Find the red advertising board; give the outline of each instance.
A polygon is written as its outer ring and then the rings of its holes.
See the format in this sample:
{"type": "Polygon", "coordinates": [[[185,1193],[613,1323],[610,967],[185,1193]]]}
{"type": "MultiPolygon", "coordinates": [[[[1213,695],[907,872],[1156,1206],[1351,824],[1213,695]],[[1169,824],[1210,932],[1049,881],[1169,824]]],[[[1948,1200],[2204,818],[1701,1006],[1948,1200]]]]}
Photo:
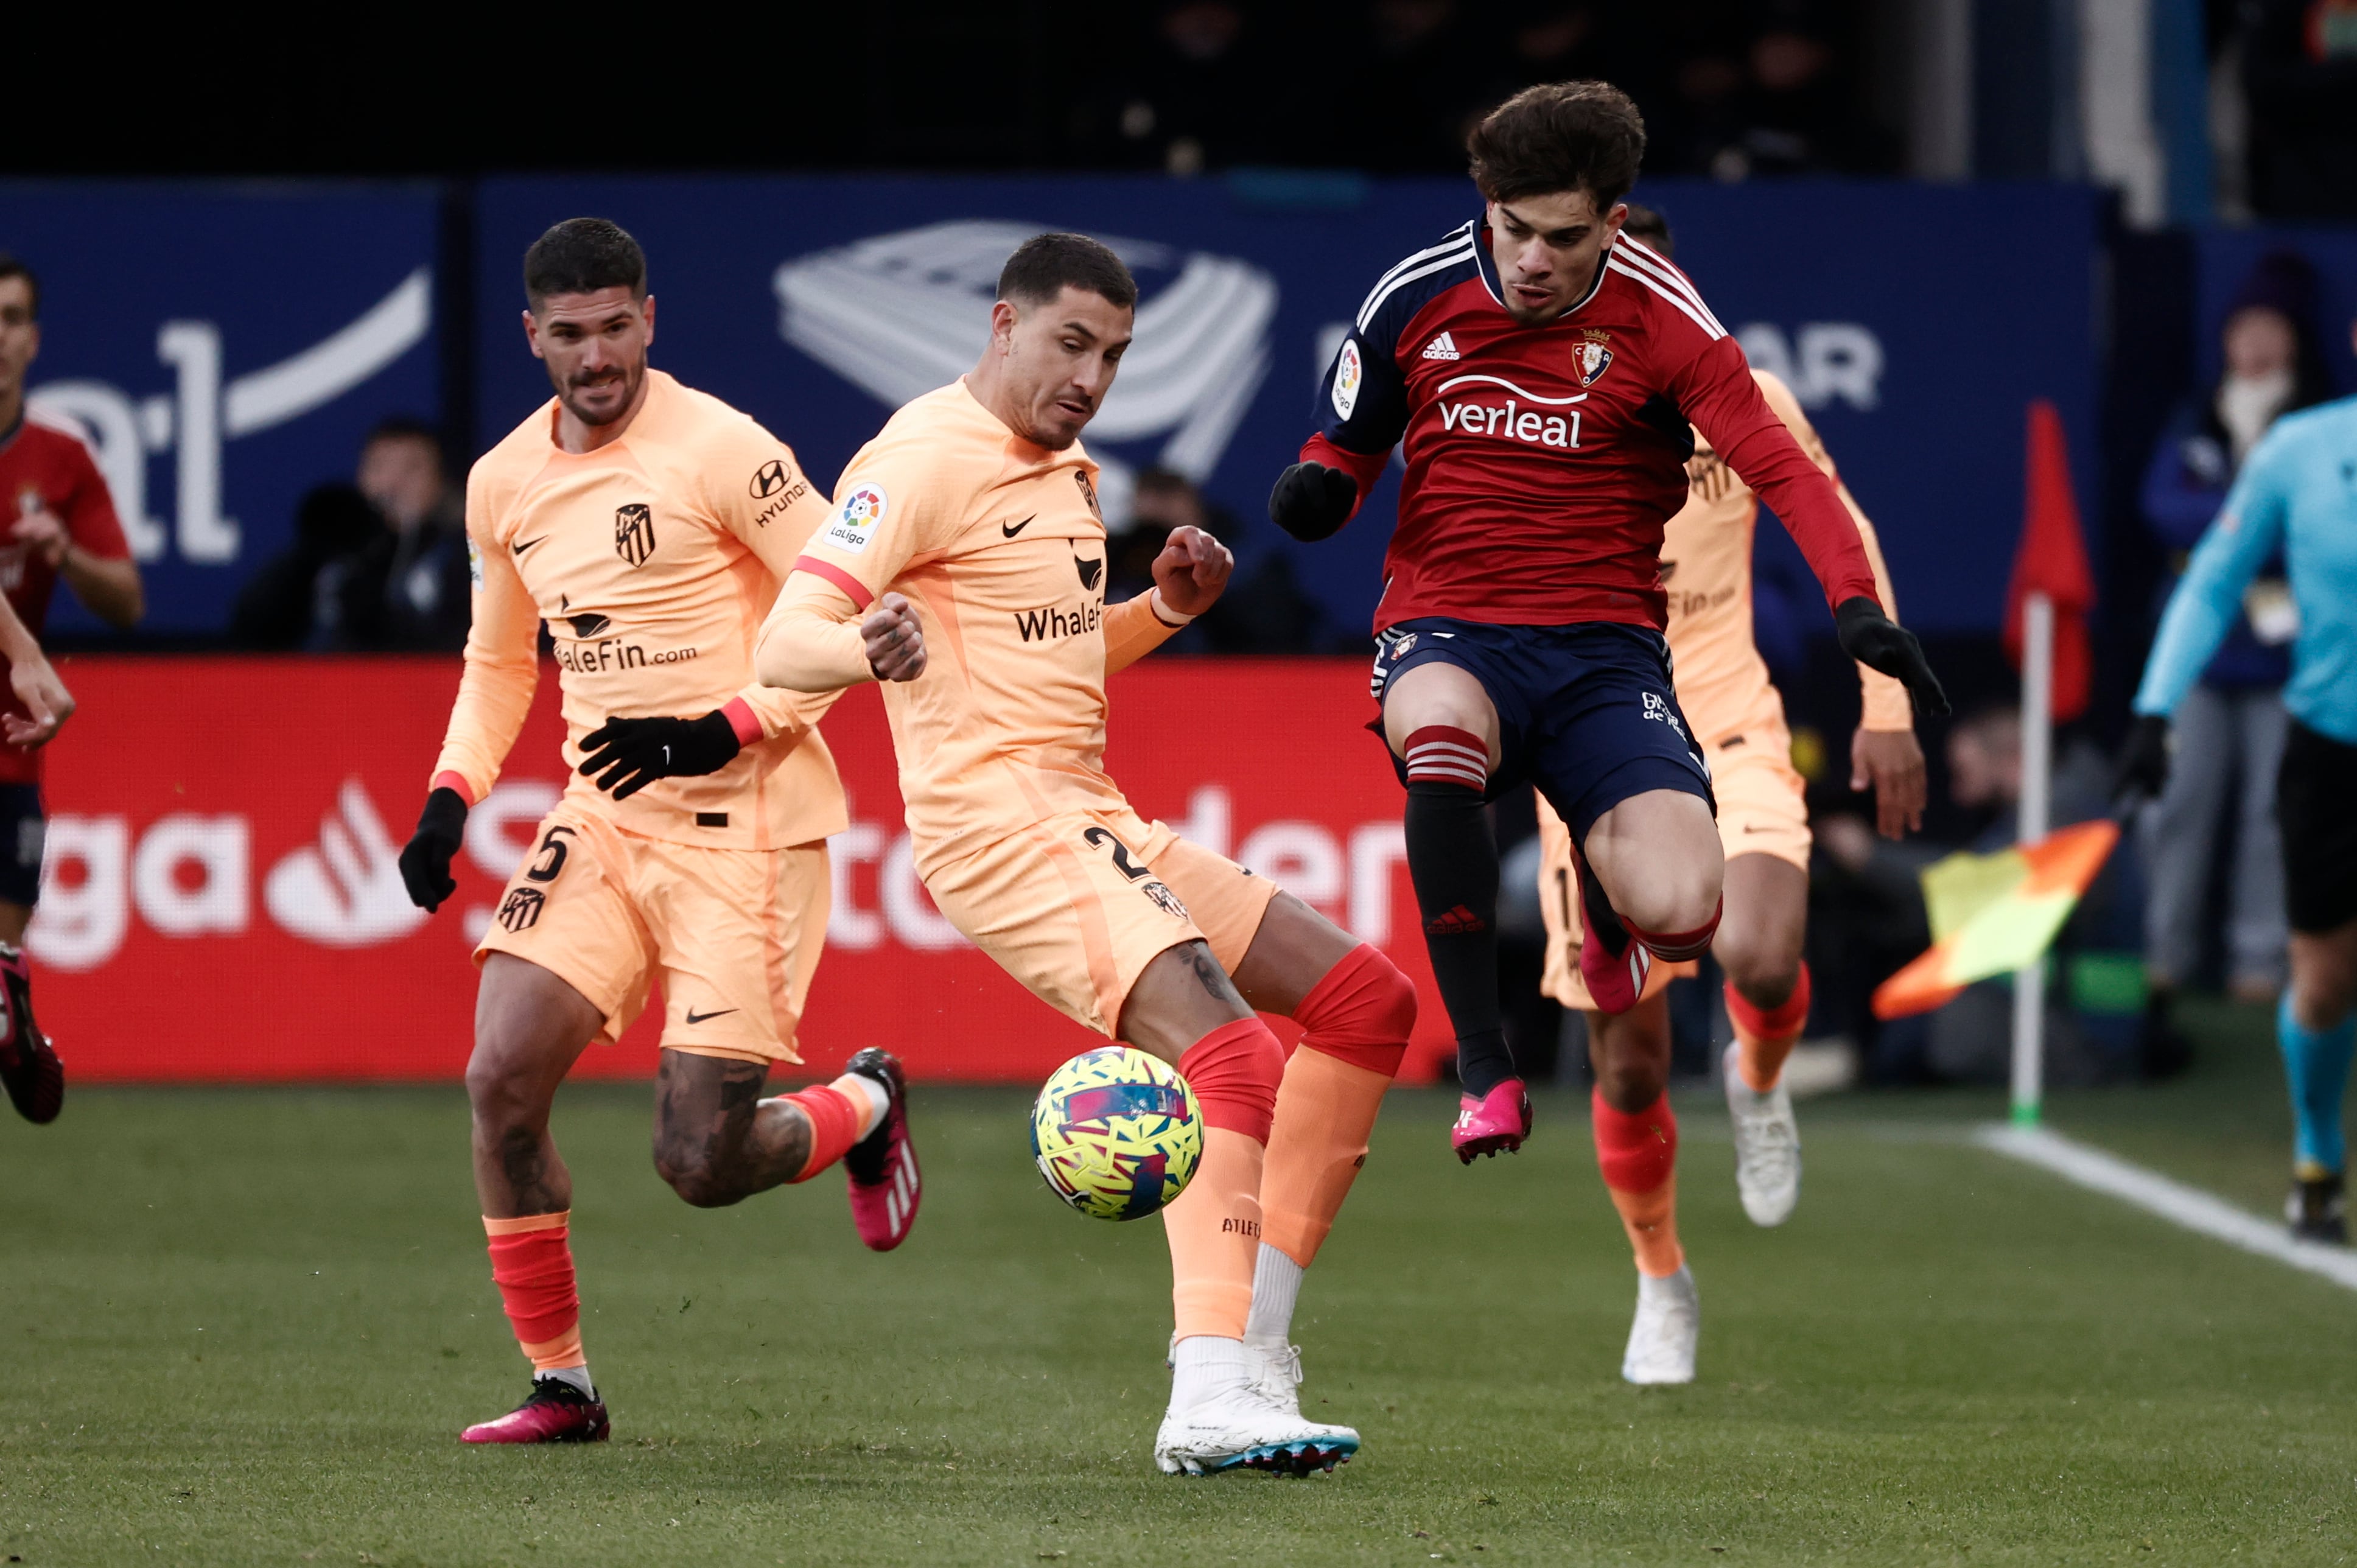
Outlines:
{"type": "MultiPolygon", "coordinates": [[[[455,1079],[468,1056],[475,989],[470,944],[564,780],[553,665],[499,786],[471,814],[454,899],[429,918],[406,900],[394,859],[414,821],[457,682],[453,660],[81,657],[66,668],[81,709],[48,754],[49,822],[41,906],[29,934],[40,1015],[77,1082],[455,1079]]],[[[1394,957],[1416,979],[1426,1005],[1411,1066],[1426,1077],[1447,1045],[1402,857],[1398,789],[1368,720],[1363,666],[1352,660],[1148,660],[1114,679],[1108,765],[1140,811],[1270,876],[1394,957]]],[[[852,827],[833,842],[834,896],[826,951],[800,1034],[812,1072],[826,1072],[868,1044],[895,1049],[920,1079],[1035,1081],[1095,1037],[1030,997],[943,921],[913,875],[882,705],[873,689],[850,693],[823,725],[850,796],[852,827]]],[[[587,1054],[580,1074],[630,1078],[652,1072],[659,1003],[618,1047],[587,1054]]]]}

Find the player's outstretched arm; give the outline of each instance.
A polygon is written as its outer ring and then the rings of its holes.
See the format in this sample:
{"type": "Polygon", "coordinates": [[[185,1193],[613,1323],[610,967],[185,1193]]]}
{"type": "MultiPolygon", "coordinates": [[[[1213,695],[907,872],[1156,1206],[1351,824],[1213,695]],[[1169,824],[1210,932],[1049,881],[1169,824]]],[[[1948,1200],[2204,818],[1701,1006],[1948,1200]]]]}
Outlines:
{"type": "Polygon", "coordinates": [[[1221,596],[1232,572],[1233,554],[1213,536],[1193,526],[1174,529],[1153,564],[1154,588],[1107,609],[1104,619],[1105,667],[1108,675],[1135,663],[1211,608],[1221,596]]]}
{"type": "Polygon", "coordinates": [[[45,745],[76,709],[75,701],[57,675],[37,641],[5,598],[0,596],[0,650],[9,660],[11,688],[27,717],[11,714],[0,717],[0,733],[9,744],[29,749],[45,745]]]}
{"type": "Polygon", "coordinates": [[[911,604],[897,592],[885,592],[865,616],[839,585],[814,572],[798,569],[790,576],[760,633],[755,654],[756,673],[764,685],[808,693],[835,692],[868,681],[913,681],[922,674],[927,661],[921,626],[911,604]]]}

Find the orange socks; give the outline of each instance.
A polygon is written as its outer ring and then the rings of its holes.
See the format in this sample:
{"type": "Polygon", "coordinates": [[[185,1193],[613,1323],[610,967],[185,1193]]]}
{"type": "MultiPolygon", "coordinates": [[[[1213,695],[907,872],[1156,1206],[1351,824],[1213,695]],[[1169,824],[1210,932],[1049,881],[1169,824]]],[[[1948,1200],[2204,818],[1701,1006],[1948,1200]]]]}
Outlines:
{"type": "Polygon", "coordinates": [[[1287,1064],[1279,1088],[1261,1189],[1266,1226],[1264,1240],[1304,1268],[1313,1261],[1366,1157],[1372,1126],[1402,1059],[1416,1016],[1414,986],[1379,950],[1363,944],[1335,965],[1293,1013],[1308,1032],[1287,1064]]]}
{"type": "Polygon", "coordinates": [[[579,1326],[579,1303],[568,1239],[569,1211],[508,1219],[483,1218],[494,1280],[522,1351],[540,1372],[586,1367],[579,1326]]]}
{"type": "Polygon", "coordinates": [[[1684,1261],[1675,1227],[1674,1163],[1677,1136],[1675,1121],[1665,1093],[1642,1111],[1629,1114],[1610,1108],[1598,1090],[1592,1095],[1592,1121],[1599,1169],[1631,1241],[1640,1273],[1657,1278],[1674,1273],[1684,1261]]]}
{"type": "Polygon", "coordinates": [[[1275,1038],[1256,1017],[1234,1021],[1211,1032],[1182,1055],[1178,1069],[1194,1090],[1205,1124],[1203,1155],[1187,1189],[1162,1211],[1172,1260],[1176,1336],[1242,1339],[1248,1316],[1263,1219],[1260,1197],[1265,1153],[1285,1058],[1275,1038]]]}
{"type": "Polygon", "coordinates": [[[1812,996],[1811,975],[1804,961],[1801,966],[1794,989],[1785,1003],[1772,1010],[1760,1009],[1742,996],[1730,980],[1724,989],[1725,1003],[1738,1047],[1737,1069],[1744,1083],[1756,1093],[1767,1093],[1775,1088],[1784,1063],[1806,1023],[1812,996]]]}

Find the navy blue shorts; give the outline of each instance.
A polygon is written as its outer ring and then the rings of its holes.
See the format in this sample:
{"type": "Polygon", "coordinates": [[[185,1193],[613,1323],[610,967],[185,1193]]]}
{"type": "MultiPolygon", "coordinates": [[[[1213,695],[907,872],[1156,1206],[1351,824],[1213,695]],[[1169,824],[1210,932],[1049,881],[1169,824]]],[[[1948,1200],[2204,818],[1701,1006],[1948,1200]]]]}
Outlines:
{"type": "MultiPolygon", "coordinates": [[[[1695,748],[1676,702],[1666,641],[1647,627],[1596,622],[1550,627],[1503,626],[1439,618],[1422,618],[1399,622],[1379,634],[1371,690],[1379,702],[1397,676],[1427,661],[1445,660],[1479,679],[1500,718],[1501,759],[1490,777],[1486,800],[1524,784],[1535,785],[1582,844],[1598,816],[1633,796],[1663,788],[1694,794],[1716,810],[1706,765],[1695,748]]],[[[1405,763],[1394,755],[1394,769],[1405,782],[1405,763]]]]}
{"type": "Polygon", "coordinates": [[[46,822],[40,787],[30,783],[0,783],[0,900],[30,908],[38,902],[46,822]]]}

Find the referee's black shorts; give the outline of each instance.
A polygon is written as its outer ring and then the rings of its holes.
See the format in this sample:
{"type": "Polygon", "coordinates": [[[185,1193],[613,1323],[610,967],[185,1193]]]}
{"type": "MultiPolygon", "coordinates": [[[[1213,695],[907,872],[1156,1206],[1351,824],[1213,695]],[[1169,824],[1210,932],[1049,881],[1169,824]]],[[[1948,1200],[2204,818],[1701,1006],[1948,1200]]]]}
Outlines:
{"type": "Polygon", "coordinates": [[[2277,781],[2277,814],[2284,861],[2288,922],[2292,929],[2310,936],[2329,933],[2357,918],[2357,747],[2326,736],[2295,720],[2291,721],[2277,781]]]}

